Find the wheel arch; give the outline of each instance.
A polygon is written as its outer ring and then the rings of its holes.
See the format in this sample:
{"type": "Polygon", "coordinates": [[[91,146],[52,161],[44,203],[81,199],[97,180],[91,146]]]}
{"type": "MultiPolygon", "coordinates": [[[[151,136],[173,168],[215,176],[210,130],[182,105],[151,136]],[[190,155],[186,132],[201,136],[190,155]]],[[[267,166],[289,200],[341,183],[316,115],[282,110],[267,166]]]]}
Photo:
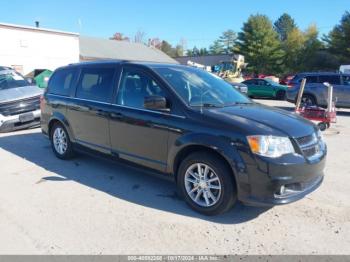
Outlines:
{"type": "Polygon", "coordinates": [[[53,127],[56,123],[58,123],[62,124],[65,129],[67,130],[70,140],[73,142],[74,140],[73,132],[72,131],[68,121],[63,114],[56,112],[50,119],[48,123],[48,133],[49,137],[51,136],[51,132],[53,127]]]}
{"type": "MultiPolygon", "coordinates": [[[[303,94],[303,96],[306,95],[311,96],[315,101],[315,102],[317,106],[319,102],[316,95],[309,91],[305,91],[303,94]]],[[[298,93],[295,99],[295,101],[297,101],[298,95],[298,93]]]]}
{"type": "MultiPolygon", "coordinates": [[[[196,136],[195,140],[192,136],[192,142],[185,143],[185,141],[179,146],[173,146],[177,149],[170,150],[170,159],[168,162],[168,172],[173,174],[176,182],[177,178],[177,173],[180,166],[182,160],[183,160],[189,155],[196,152],[207,152],[216,156],[223,161],[223,162],[229,169],[238,190],[239,179],[238,174],[238,170],[245,164],[239,155],[237,149],[231,144],[227,141],[226,142],[222,141],[216,137],[214,138],[210,136],[196,136]]],[[[179,140],[177,144],[180,144],[179,140]]]]}

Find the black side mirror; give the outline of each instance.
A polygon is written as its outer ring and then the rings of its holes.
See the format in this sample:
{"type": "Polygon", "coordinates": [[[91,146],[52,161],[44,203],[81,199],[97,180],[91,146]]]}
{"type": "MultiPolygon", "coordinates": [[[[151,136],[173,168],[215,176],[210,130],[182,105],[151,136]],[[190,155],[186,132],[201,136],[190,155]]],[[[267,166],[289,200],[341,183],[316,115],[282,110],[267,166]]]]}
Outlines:
{"type": "Polygon", "coordinates": [[[159,96],[148,96],[144,98],[144,107],[145,109],[154,110],[169,110],[168,106],[167,105],[167,101],[165,97],[159,96]]]}

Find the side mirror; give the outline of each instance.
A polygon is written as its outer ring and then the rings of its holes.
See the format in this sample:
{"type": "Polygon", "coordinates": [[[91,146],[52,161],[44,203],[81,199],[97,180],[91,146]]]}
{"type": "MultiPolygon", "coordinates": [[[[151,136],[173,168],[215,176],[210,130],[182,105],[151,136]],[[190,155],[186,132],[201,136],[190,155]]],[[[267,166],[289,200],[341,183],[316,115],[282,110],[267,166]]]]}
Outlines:
{"type": "Polygon", "coordinates": [[[167,105],[167,101],[165,97],[159,96],[148,96],[144,98],[144,107],[145,109],[154,110],[169,110],[168,106],[167,105]]]}

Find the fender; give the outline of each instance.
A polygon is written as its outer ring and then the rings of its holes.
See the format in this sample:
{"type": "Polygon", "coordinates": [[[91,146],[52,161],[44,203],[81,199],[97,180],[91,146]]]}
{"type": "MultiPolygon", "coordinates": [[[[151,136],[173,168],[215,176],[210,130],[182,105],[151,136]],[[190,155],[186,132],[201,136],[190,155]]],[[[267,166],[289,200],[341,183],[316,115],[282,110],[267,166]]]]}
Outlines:
{"type": "MultiPolygon", "coordinates": [[[[241,174],[247,175],[245,171],[246,167],[240,155],[237,148],[236,143],[227,137],[221,136],[223,137],[216,136],[200,133],[190,133],[192,134],[185,135],[178,138],[173,145],[169,145],[167,172],[176,175],[176,167],[178,158],[183,150],[190,147],[195,146],[199,146],[207,148],[215,151],[223,157],[229,164],[237,181],[242,180],[241,174]]],[[[247,176],[244,180],[248,179],[247,176]]]]}

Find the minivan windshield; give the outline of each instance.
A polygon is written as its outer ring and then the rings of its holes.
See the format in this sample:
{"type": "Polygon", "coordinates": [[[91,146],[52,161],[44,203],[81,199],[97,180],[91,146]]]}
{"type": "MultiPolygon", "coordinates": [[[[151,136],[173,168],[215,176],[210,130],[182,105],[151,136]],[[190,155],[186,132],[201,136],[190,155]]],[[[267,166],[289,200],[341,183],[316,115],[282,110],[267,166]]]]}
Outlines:
{"type": "Polygon", "coordinates": [[[31,84],[26,80],[25,80],[23,76],[14,71],[8,70],[3,70],[5,71],[0,71],[0,90],[14,88],[19,87],[28,86],[31,84]]]}
{"type": "Polygon", "coordinates": [[[230,84],[226,82],[217,76],[199,69],[188,67],[172,66],[174,67],[157,67],[153,68],[164,80],[168,82],[178,95],[190,106],[197,107],[195,106],[206,107],[219,107],[230,106],[238,104],[245,104],[252,103],[250,99],[249,99],[238,91],[230,84]]]}

